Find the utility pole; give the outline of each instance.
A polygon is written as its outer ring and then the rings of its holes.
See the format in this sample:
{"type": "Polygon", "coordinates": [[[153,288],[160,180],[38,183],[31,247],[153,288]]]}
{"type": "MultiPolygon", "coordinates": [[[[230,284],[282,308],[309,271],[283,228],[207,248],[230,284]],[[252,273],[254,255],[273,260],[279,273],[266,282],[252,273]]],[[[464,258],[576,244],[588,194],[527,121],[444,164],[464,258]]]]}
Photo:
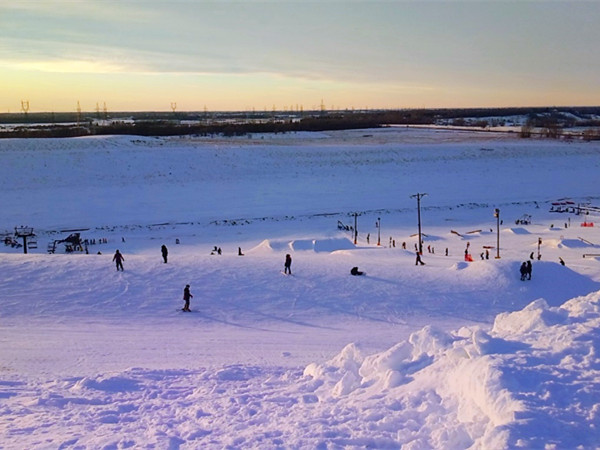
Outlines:
{"type": "Polygon", "coordinates": [[[25,117],[25,121],[27,122],[28,116],[28,112],[30,108],[29,100],[23,101],[22,99],[21,104],[21,109],[23,112],[25,117]]]}
{"type": "Polygon", "coordinates": [[[81,118],[81,110],[80,101],[77,101],[77,109],[76,107],[77,115],[77,124],[78,128],[80,126],[81,118]]]}
{"type": "Polygon", "coordinates": [[[494,217],[496,217],[497,221],[497,243],[496,248],[497,246],[497,252],[496,259],[500,259],[500,236],[499,232],[500,220],[500,211],[497,207],[494,212],[494,217]]]}
{"type": "Polygon", "coordinates": [[[427,195],[427,193],[416,193],[418,194],[411,195],[410,198],[416,198],[417,200],[418,222],[418,237],[419,241],[418,244],[418,248],[419,254],[422,254],[422,239],[421,224],[420,203],[421,198],[427,195]]]}

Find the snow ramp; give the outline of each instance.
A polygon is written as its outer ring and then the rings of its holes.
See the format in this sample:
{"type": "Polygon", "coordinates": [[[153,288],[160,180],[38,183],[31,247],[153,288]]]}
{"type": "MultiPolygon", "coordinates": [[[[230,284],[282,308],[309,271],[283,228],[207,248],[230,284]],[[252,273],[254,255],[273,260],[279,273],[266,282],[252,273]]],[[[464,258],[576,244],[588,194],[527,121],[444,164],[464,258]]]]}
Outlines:
{"type": "Polygon", "coordinates": [[[326,238],[324,239],[305,239],[288,241],[284,240],[265,240],[255,247],[250,250],[250,252],[273,251],[277,252],[290,251],[304,251],[325,252],[329,253],[341,250],[348,250],[356,248],[352,242],[346,238],[326,238]]]}

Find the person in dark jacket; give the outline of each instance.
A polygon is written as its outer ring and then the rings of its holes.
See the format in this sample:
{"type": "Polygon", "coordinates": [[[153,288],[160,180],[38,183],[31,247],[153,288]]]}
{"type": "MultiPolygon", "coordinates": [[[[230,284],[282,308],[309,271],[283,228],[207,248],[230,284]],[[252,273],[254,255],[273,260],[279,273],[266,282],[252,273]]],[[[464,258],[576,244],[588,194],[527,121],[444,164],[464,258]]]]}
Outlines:
{"type": "Polygon", "coordinates": [[[421,256],[419,251],[416,251],[416,260],[415,265],[425,265],[425,263],[421,260],[421,256]]]}
{"type": "Polygon", "coordinates": [[[365,273],[363,272],[358,270],[358,267],[353,267],[350,272],[352,276],[353,275],[356,276],[362,275],[365,273]]]}
{"type": "Polygon", "coordinates": [[[286,256],[284,266],[284,273],[287,274],[291,274],[291,267],[292,259],[290,254],[286,254],[286,256]]]}
{"type": "Polygon", "coordinates": [[[526,269],[527,267],[527,279],[530,280],[531,280],[532,272],[532,264],[530,260],[527,260],[526,269]]]}
{"type": "Polygon", "coordinates": [[[189,309],[190,303],[190,299],[194,297],[193,296],[190,292],[190,286],[191,285],[187,284],[184,289],[183,299],[185,302],[185,304],[181,311],[190,312],[191,312],[190,307],[189,309]]]}
{"type": "Polygon", "coordinates": [[[166,246],[166,245],[163,244],[161,247],[161,253],[165,264],[166,262],[167,264],[168,254],[168,250],[166,246]]]}
{"type": "Polygon", "coordinates": [[[116,264],[116,268],[117,272],[119,270],[124,271],[123,264],[124,258],[122,254],[120,253],[118,249],[117,249],[114,255],[113,260],[116,264]]]}
{"type": "Polygon", "coordinates": [[[520,267],[521,281],[523,281],[526,279],[527,273],[527,263],[525,262],[523,262],[520,267]]]}

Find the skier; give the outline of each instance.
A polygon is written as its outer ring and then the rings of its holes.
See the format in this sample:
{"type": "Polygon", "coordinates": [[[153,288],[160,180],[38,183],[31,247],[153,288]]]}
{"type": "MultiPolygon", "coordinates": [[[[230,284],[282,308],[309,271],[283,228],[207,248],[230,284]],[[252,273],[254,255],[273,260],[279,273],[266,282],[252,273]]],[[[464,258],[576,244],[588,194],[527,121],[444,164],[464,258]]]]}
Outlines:
{"type": "Polygon", "coordinates": [[[124,261],[124,257],[123,256],[119,251],[117,248],[115,255],[114,253],[113,261],[117,262],[116,263],[116,268],[117,272],[120,268],[121,271],[125,271],[124,270],[122,262],[124,261]]]}
{"type": "Polygon", "coordinates": [[[193,296],[190,292],[190,286],[191,285],[187,284],[184,289],[183,299],[185,302],[184,308],[183,306],[182,311],[188,312],[192,312],[191,311],[189,307],[190,303],[190,299],[194,297],[193,296]]]}
{"type": "Polygon", "coordinates": [[[417,250],[416,255],[416,260],[415,265],[425,265],[425,264],[421,259],[420,251],[419,253],[417,250]]]}
{"type": "Polygon", "coordinates": [[[532,272],[532,265],[531,260],[527,260],[526,269],[527,267],[527,279],[530,280],[531,280],[532,272]]]}
{"type": "Polygon", "coordinates": [[[286,256],[284,266],[284,274],[288,274],[288,272],[291,276],[291,267],[292,259],[290,254],[286,254],[286,256]]]}
{"type": "Polygon", "coordinates": [[[520,267],[521,281],[523,281],[526,279],[527,273],[527,266],[526,262],[523,262],[520,267]]]}
{"type": "Polygon", "coordinates": [[[161,248],[162,258],[163,256],[164,263],[167,263],[168,251],[167,246],[163,244],[161,248]]]}

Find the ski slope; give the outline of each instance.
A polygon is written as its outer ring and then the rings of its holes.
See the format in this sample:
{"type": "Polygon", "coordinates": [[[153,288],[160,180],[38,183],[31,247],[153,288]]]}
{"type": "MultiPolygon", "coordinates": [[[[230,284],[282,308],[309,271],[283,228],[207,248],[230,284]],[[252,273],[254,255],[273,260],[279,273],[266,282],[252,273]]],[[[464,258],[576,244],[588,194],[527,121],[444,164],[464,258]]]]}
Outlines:
{"type": "Polygon", "coordinates": [[[21,248],[0,246],[0,448],[397,448],[410,449],[595,448],[600,441],[599,328],[600,270],[600,226],[580,226],[597,218],[549,212],[551,202],[561,198],[598,204],[599,143],[519,140],[509,135],[396,128],[233,138],[203,137],[163,138],[116,137],[0,141],[0,231],[23,225],[34,226],[39,247],[24,255],[21,248]],[[75,230],[96,243],[85,252],[46,254],[46,244],[75,230]],[[425,266],[415,266],[416,192],[429,194],[422,199],[425,266]],[[532,281],[520,281],[518,266],[534,252],[532,281]],[[191,313],[181,312],[183,287],[191,284],[191,313]],[[111,259],[117,248],[125,255],[125,272],[117,272],[111,259]],[[336,224],[353,225],[356,212],[359,235],[355,246],[352,234],[336,224]],[[285,253],[293,257],[292,276],[282,275],[285,253]],[[534,217],[530,225],[513,223],[525,213],[534,217]],[[169,247],[169,263],[162,263],[160,245],[169,247]],[[356,278],[348,273],[355,265],[367,273],[356,278]],[[493,209],[500,208],[502,223],[498,229],[493,209]],[[463,261],[467,247],[474,262],[463,261]],[[222,247],[222,255],[210,254],[215,246],[222,247]],[[479,257],[490,246],[489,260],[479,257]],[[501,259],[495,259],[499,237],[501,259]]]}

